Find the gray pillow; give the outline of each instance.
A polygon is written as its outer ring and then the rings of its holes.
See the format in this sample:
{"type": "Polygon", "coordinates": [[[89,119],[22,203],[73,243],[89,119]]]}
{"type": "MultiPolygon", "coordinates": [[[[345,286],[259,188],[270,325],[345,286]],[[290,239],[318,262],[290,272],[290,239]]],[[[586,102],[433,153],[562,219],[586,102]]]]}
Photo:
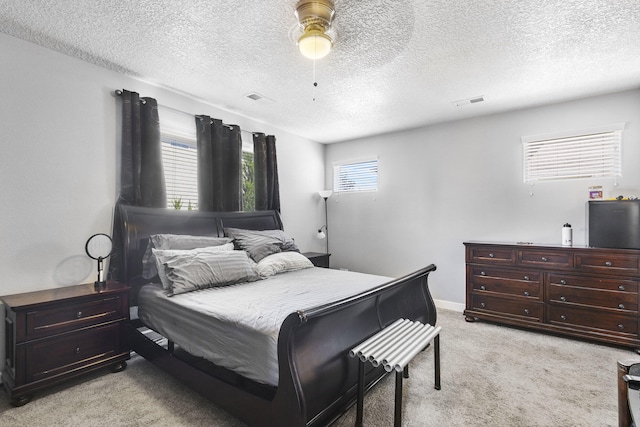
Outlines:
{"type": "Polygon", "coordinates": [[[225,237],[201,236],[166,234],[156,234],[150,236],[145,253],[142,260],[142,277],[146,279],[151,279],[158,273],[155,260],[152,249],[161,249],[165,250],[170,249],[183,250],[187,250],[205,247],[219,246],[231,242],[232,239],[225,237]]]}
{"type": "Polygon", "coordinates": [[[310,268],[314,267],[313,263],[306,257],[298,252],[289,251],[287,252],[275,253],[264,258],[256,264],[256,271],[263,277],[268,277],[276,274],[310,268]]]}
{"type": "Polygon", "coordinates": [[[183,250],[171,249],[165,250],[152,248],[153,259],[156,264],[158,278],[159,278],[165,290],[169,289],[170,283],[167,277],[167,270],[164,264],[168,259],[172,259],[173,257],[190,256],[202,252],[209,252],[232,251],[234,250],[234,244],[230,242],[223,245],[217,246],[213,246],[202,248],[197,248],[189,250],[183,250]]]}
{"type": "Polygon", "coordinates": [[[281,230],[263,230],[259,231],[233,228],[225,228],[224,230],[226,235],[233,238],[237,248],[247,251],[254,261],[258,262],[267,256],[275,253],[291,251],[300,252],[293,239],[289,237],[281,230]]]}
{"type": "Polygon", "coordinates": [[[202,251],[179,255],[165,255],[156,251],[158,262],[164,269],[168,284],[167,295],[171,296],[200,289],[218,286],[223,286],[259,280],[260,278],[246,252],[242,251],[220,251],[216,252],[202,251]]]}

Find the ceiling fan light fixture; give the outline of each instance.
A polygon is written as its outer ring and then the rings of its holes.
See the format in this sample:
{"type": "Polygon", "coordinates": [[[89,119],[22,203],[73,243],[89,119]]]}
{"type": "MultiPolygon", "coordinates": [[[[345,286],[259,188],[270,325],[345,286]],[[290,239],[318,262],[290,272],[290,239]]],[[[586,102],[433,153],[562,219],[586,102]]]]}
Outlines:
{"type": "Polygon", "coordinates": [[[296,17],[304,33],[298,38],[298,47],[303,56],[312,59],[319,59],[325,57],[330,51],[333,46],[333,41],[330,36],[326,34],[331,25],[335,12],[333,1],[329,0],[300,0],[296,6],[296,17]]]}
{"type": "Polygon", "coordinates": [[[302,55],[310,59],[320,59],[328,55],[333,45],[333,41],[322,29],[312,28],[308,27],[300,37],[298,40],[298,48],[302,55]]]}

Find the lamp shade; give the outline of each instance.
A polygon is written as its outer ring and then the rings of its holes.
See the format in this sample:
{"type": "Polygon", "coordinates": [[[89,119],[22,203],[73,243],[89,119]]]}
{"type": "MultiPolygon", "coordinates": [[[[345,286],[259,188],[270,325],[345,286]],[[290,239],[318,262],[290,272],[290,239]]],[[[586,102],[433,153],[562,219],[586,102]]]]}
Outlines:
{"type": "Polygon", "coordinates": [[[316,237],[321,240],[326,238],[326,234],[320,229],[317,234],[316,237]]]}
{"type": "Polygon", "coordinates": [[[325,199],[329,198],[332,194],[333,193],[332,190],[322,190],[317,193],[321,196],[320,197],[325,199]]]}
{"type": "Polygon", "coordinates": [[[312,28],[305,31],[300,37],[298,41],[298,48],[302,55],[310,59],[320,59],[326,56],[330,51],[333,45],[331,38],[320,29],[316,28],[312,28]]]}

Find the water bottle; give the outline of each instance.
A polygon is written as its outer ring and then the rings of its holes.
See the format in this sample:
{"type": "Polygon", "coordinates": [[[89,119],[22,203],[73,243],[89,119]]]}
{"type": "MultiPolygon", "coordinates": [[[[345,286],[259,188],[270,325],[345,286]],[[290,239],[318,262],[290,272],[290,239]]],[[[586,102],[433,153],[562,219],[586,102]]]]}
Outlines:
{"type": "Polygon", "coordinates": [[[562,228],[562,245],[565,246],[572,246],[572,229],[570,224],[569,223],[565,223],[562,228]]]}

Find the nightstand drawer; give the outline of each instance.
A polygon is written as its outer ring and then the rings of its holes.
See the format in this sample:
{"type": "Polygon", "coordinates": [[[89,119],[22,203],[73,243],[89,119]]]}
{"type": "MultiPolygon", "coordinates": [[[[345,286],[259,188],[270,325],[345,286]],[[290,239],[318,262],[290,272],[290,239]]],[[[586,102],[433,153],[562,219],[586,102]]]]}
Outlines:
{"type": "MultiPolygon", "coordinates": [[[[25,344],[24,384],[55,376],[108,359],[117,355],[121,352],[122,332],[122,323],[112,323],[106,325],[75,332],[49,339],[39,340],[25,344]]],[[[17,380],[21,377],[20,373],[16,372],[17,380]]]]}
{"type": "Polygon", "coordinates": [[[21,342],[25,340],[48,336],[127,317],[126,304],[121,295],[114,295],[97,298],[92,298],[74,302],[74,304],[53,304],[41,307],[25,312],[26,320],[22,325],[26,325],[24,331],[17,331],[17,341],[21,342]]]}

